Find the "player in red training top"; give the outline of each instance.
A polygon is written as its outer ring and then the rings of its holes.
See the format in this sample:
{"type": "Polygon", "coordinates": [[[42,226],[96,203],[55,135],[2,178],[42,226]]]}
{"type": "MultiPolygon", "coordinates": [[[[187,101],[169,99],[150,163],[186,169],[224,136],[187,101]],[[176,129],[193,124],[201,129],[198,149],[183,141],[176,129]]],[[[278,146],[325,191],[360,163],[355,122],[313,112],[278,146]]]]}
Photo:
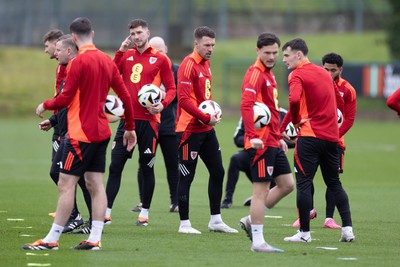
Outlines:
{"type": "Polygon", "coordinates": [[[275,34],[269,33],[261,33],[258,38],[256,51],[257,55],[256,62],[248,69],[244,77],[242,88],[241,112],[245,129],[245,149],[249,156],[251,166],[250,170],[253,183],[253,195],[250,208],[250,216],[243,217],[240,221],[241,228],[245,230],[252,241],[251,250],[255,252],[283,252],[283,250],[275,248],[266,243],[263,233],[264,217],[264,213],[275,206],[281,199],[293,191],[294,186],[294,182],[291,169],[285,153],[289,150],[279,131],[280,117],[280,112],[278,102],[278,91],[275,77],[271,69],[275,66],[279,54],[280,40],[275,34]],[[261,102],[268,106],[271,113],[271,118],[270,122],[267,126],[260,129],[255,129],[254,122],[254,114],[253,107],[255,102],[261,102]],[[276,186],[270,189],[270,183],[275,180],[276,186]]]}
{"type": "Polygon", "coordinates": [[[63,92],[56,97],[38,105],[36,113],[40,118],[45,110],[57,110],[68,106],[67,120],[68,124],[68,132],[61,160],[60,174],[58,183],[59,191],[59,197],[54,222],[48,234],[44,239],[40,239],[33,243],[25,245],[22,249],[39,250],[57,250],[59,238],[73,208],[76,184],[80,176],[84,175],[92,200],[92,229],[89,238],[72,248],[82,250],[101,250],[101,239],[104,223],[104,216],[106,208],[106,196],[103,184],[103,178],[105,169],[106,151],[111,134],[107,119],[103,109],[109,89],[111,86],[124,103],[126,119],[124,141],[127,145],[127,151],[132,150],[136,143],[136,134],[134,130],[133,109],[129,93],[122,80],[117,68],[109,56],[96,48],[93,43],[94,33],[89,19],[80,17],[74,20],[70,26],[71,35],[73,40],[79,48],[79,54],[68,64],[66,77],[63,92]]]}
{"type": "MultiPolygon", "coordinates": [[[[147,21],[140,19],[135,19],[129,23],[129,31],[130,35],[124,40],[115,55],[114,60],[131,95],[133,107],[135,111],[134,117],[138,139],[139,159],[140,169],[143,175],[142,200],[142,208],[136,222],[136,226],[148,226],[149,210],[151,203],[155,186],[154,164],[157,145],[158,131],[160,120],[160,114],[174,99],[176,95],[176,88],[170,60],[166,55],[161,53],[149,45],[149,38],[150,34],[147,21]],[[160,88],[162,82],[166,89],[165,99],[148,108],[141,106],[138,100],[138,92],[145,84],[154,84],[160,88]],[[132,43],[135,44],[133,48],[129,49],[132,43]]],[[[106,223],[111,223],[111,210],[120,186],[122,172],[127,160],[132,157],[132,152],[127,153],[122,141],[125,120],[121,120],[116,134],[114,140],[108,179],[106,188],[108,205],[105,216],[106,223]]]]}
{"type": "Polygon", "coordinates": [[[388,98],[386,103],[388,107],[397,112],[397,113],[400,118],[400,88],[399,88],[390,96],[388,98]]]}
{"type": "MultiPolygon", "coordinates": [[[[335,82],[344,101],[344,111],[343,115],[344,119],[343,123],[339,129],[339,138],[338,149],[340,169],[339,168],[340,173],[343,173],[344,165],[344,152],[346,148],[344,142],[344,136],[354,124],[356,113],[356,92],[350,83],[341,77],[341,74],[343,70],[343,60],[341,56],[335,53],[330,53],[323,56],[322,60],[323,68],[328,71],[335,82]]],[[[335,207],[334,196],[332,192],[327,188],[325,196],[326,200],[326,218],[324,224],[324,228],[340,229],[341,227],[334,221],[333,216],[335,207]]],[[[316,212],[314,209],[310,211],[310,219],[316,218],[316,212]]],[[[293,227],[299,227],[300,223],[299,219],[293,223],[293,227]]],[[[284,128],[282,126],[280,131],[284,132],[284,128]]]]}
{"type": "Polygon", "coordinates": [[[205,114],[198,108],[199,104],[206,100],[212,99],[212,78],[209,60],[211,58],[215,43],[215,32],[207,26],[202,26],[194,29],[194,48],[193,52],[184,58],[178,71],[178,110],[176,130],[179,140],[179,165],[180,173],[178,185],[178,199],[180,222],[179,233],[198,234],[202,233],[191,226],[189,218],[189,198],[190,188],[193,181],[198,160],[200,156],[210,173],[208,191],[211,217],[207,228],[211,231],[234,233],[239,232],[225,224],[222,219],[220,209],[224,172],[221,152],[218,140],[213,126],[220,122],[220,118],[216,118],[218,114],[205,114]]]}
{"type": "Polygon", "coordinates": [[[310,62],[307,57],[308,47],[303,39],[297,38],[286,43],[283,47],[283,61],[292,71],[289,76],[288,80],[290,92],[289,97],[290,110],[292,117],[292,121],[296,128],[300,126],[294,156],[294,166],[296,175],[297,197],[297,205],[300,221],[300,230],[294,236],[283,238],[289,242],[311,242],[309,213],[312,208],[312,197],[313,181],[316,171],[319,165],[325,183],[335,196],[335,202],[342,219],[342,233],[340,241],[349,242],[355,239],[352,228],[351,214],[348,197],[340,182],[338,173],[339,165],[338,149],[339,131],[337,119],[337,108],[343,111],[343,100],[332,78],[326,70],[310,62]]]}

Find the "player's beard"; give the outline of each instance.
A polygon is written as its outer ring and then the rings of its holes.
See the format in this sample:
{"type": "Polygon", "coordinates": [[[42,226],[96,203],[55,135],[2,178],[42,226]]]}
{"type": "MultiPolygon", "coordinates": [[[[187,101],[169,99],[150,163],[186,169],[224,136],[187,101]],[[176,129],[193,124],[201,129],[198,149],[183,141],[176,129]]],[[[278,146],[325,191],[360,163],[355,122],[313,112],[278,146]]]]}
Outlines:
{"type": "Polygon", "coordinates": [[[138,43],[135,42],[136,47],[140,49],[141,48],[142,48],[147,44],[147,40],[142,40],[138,43]]]}

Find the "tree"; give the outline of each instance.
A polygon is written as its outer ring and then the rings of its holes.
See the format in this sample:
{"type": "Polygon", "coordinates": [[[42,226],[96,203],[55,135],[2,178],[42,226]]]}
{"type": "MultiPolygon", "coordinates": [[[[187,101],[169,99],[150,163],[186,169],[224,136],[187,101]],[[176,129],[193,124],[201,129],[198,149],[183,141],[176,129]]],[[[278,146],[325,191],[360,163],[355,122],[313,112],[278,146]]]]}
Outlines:
{"type": "Polygon", "coordinates": [[[388,18],[387,27],[387,42],[389,46],[390,52],[393,60],[400,60],[400,36],[399,32],[400,28],[400,1],[396,0],[388,0],[392,8],[391,7],[392,12],[390,17],[388,18]]]}

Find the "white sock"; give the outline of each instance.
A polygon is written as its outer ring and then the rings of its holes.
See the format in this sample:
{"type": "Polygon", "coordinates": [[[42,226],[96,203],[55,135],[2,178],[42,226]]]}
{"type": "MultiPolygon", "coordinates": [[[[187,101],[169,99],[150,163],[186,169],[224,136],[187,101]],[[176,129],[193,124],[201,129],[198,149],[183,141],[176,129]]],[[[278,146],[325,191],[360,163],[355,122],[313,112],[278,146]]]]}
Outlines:
{"type": "Polygon", "coordinates": [[[210,218],[210,224],[216,224],[224,222],[222,220],[222,218],[221,214],[214,214],[216,215],[211,215],[210,218]]]}
{"type": "Polygon", "coordinates": [[[183,227],[191,227],[191,223],[190,220],[181,220],[180,223],[180,228],[183,227]]]}
{"type": "Polygon", "coordinates": [[[58,224],[53,223],[51,228],[49,232],[45,238],[43,240],[44,242],[49,243],[53,243],[58,242],[59,239],[61,235],[64,228],[64,226],[56,225],[58,224]]]}
{"type": "Polygon", "coordinates": [[[91,232],[87,241],[90,242],[96,243],[101,240],[102,233],[104,225],[104,221],[92,221],[92,225],[91,232]]]}
{"type": "Polygon", "coordinates": [[[139,217],[147,219],[149,218],[149,209],[146,209],[142,208],[140,212],[139,217]]]}
{"type": "Polygon", "coordinates": [[[259,246],[265,242],[263,234],[263,224],[259,225],[251,224],[252,236],[253,241],[252,241],[254,246],[259,246]]]}
{"type": "Polygon", "coordinates": [[[111,210],[111,208],[107,208],[106,210],[105,217],[110,217],[111,215],[112,208],[111,210]]]}

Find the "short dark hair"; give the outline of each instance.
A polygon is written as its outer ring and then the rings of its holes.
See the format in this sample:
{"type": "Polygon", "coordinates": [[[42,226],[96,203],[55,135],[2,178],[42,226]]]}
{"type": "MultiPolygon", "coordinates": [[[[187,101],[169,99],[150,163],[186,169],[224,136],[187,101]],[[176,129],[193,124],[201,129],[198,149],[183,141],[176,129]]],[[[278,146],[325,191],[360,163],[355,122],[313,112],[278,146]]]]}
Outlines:
{"type": "Polygon", "coordinates": [[[265,46],[268,46],[276,44],[274,43],[278,44],[278,46],[279,48],[281,44],[280,40],[275,34],[271,33],[264,32],[258,36],[257,43],[257,48],[259,48],[259,49],[265,46]]]}
{"type": "Polygon", "coordinates": [[[128,29],[133,29],[138,27],[141,26],[143,28],[148,28],[148,24],[147,21],[146,21],[142,19],[135,19],[131,21],[128,26],[130,28],[128,29]]]}
{"type": "Polygon", "coordinates": [[[308,48],[306,43],[303,39],[299,38],[296,38],[290,41],[286,42],[282,48],[282,50],[284,50],[289,47],[293,50],[301,51],[305,56],[308,54],[308,48]]]}
{"type": "Polygon", "coordinates": [[[193,35],[194,35],[194,39],[198,40],[205,36],[211,38],[215,38],[216,35],[214,30],[213,30],[207,26],[200,26],[195,29],[193,35]]]}
{"type": "Polygon", "coordinates": [[[62,46],[68,48],[70,48],[74,50],[74,52],[76,52],[78,51],[78,47],[76,45],[73,41],[71,34],[67,34],[62,36],[58,39],[58,42],[62,41],[62,46]]]}
{"type": "Polygon", "coordinates": [[[329,53],[325,55],[324,55],[322,59],[322,64],[328,63],[329,64],[335,64],[339,67],[342,67],[343,65],[343,59],[339,54],[333,53],[329,53]]]}
{"type": "Polygon", "coordinates": [[[47,41],[55,41],[60,38],[60,37],[64,35],[63,31],[59,29],[53,29],[49,31],[43,36],[43,43],[45,43],[47,41]]]}
{"type": "Polygon", "coordinates": [[[70,25],[70,32],[79,35],[89,35],[92,31],[92,25],[89,19],[84,17],[77,17],[70,25]]]}

